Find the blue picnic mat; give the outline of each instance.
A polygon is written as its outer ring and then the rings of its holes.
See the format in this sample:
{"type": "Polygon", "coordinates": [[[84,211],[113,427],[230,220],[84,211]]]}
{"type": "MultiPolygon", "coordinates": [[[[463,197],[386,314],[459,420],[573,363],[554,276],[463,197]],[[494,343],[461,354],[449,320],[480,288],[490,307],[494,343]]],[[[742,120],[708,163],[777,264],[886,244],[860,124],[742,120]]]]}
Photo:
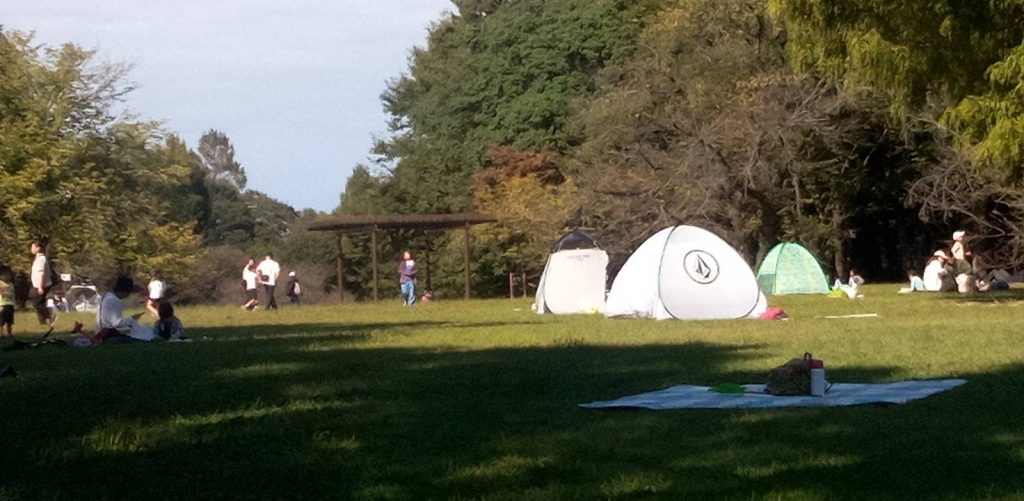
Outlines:
{"type": "Polygon", "coordinates": [[[680,385],[661,390],[624,397],[608,401],[598,401],[578,405],[584,408],[596,409],[605,408],[642,408],[655,410],[676,409],[717,409],[851,406],[878,403],[885,404],[902,404],[961,386],[968,381],[961,379],[944,379],[940,380],[913,380],[880,384],[834,383],[824,397],[802,396],[776,396],[765,394],[763,384],[744,384],[745,393],[726,394],[709,391],[709,386],[680,385]]]}

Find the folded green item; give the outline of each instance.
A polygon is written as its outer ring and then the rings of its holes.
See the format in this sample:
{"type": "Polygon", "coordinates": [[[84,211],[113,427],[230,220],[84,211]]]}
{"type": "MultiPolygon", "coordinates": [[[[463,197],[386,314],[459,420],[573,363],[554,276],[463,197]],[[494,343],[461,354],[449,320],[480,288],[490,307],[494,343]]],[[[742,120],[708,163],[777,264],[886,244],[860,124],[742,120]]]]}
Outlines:
{"type": "Polygon", "coordinates": [[[744,386],[738,384],[732,383],[723,383],[709,388],[708,391],[726,394],[731,394],[744,393],[745,391],[744,386]]]}

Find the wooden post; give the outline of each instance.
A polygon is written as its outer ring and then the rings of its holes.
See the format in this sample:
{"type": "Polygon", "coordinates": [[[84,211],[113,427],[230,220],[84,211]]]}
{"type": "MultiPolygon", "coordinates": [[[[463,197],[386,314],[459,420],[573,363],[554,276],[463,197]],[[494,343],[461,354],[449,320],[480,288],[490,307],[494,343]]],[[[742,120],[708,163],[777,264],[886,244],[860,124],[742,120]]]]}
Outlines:
{"type": "Polygon", "coordinates": [[[470,299],[470,224],[466,223],[464,227],[464,293],[465,299],[470,299]]]}
{"type": "Polygon", "coordinates": [[[339,302],[344,302],[343,286],[344,282],[344,269],[343,264],[342,241],[342,233],[336,233],[337,255],[336,265],[337,279],[337,286],[339,302]]]}
{"type": "Polygon", "coordinates": [[[514,300],[515,296],[514,276],[513,272],[508,273],[509,294],[509,298],[514,300]]]}
{"type": "Polygon", "coordinates": [[[426,258],[425,262],[426,266],[426,286],[425,290],[432,293],[432,286],[431,263],[431,253],[429,248],[425,250],[426,258]]]}
{"type": "Polygon", "coordinates": [[[528,294],[527,273],[524,270],[522,273],[522,278],[523,298],[527,298],[528,294]]]}
{"type": "Polygon", "coordinates": [[[372,229],[371,235],[372,259],[373,301],[379,301],[379,283],[378,260],[378,240],[377,236],[378,230],[378,225],[375,224],[372,229]]]}

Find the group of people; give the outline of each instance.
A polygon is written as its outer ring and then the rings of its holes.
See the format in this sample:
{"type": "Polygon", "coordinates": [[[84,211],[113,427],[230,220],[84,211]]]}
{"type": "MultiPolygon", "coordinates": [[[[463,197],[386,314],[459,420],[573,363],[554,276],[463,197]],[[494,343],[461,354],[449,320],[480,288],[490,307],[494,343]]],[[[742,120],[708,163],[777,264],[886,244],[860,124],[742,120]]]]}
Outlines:
{"type": "Polygon", "coordinates": [[[147,312],[142,312],[129,316],[124,315],[123,300],[136,291],[135,283],[131,277],[121,276],[117,278],[111,291],[103,294],[96,316],[96,327],[93,335],[82,332],[81,324],[76,324],[73,333],[80,334],[94,343],[146,342],[161,339],[172,342],[187,342],[192,340],[186,336],[182,323],[176,315],[172,304],[162,300],[165,284],[160,280],[158,271],[154,275],[147,288],[146,310],[156,319],[153,325],[143,324],[139,319],[147,312]]]}
{"type": "MultiPolygon", "coordinates": [[[[254,259],[250,258],[242,270],[242,285],[245,291],[245,301],[241,307],[249,312],[259,308],[258,287],[263,286],[267,310],[277,310],[278,306],[275,297],[275,291],[281,271],[280,264],[274,260],[273,253],[267,253],[264,260],[257,264],[254,259]]],[[[286,288],[286,295],[294,305],[301,304],[303,292],[295,270],[288,273],[289,278],[286,288]]]]}
{"type": "MultiPolygon", "coordinates": [[[[156,340],[189,341],[181,322],[175,315],[173,305],[164,300],[166,286],[159,271],[154,270],[146,289],[146,311],[129,316],[125,316],[123,300],[136,291],[135,281],[129,276],[121,276],[117,278],[111,291],[102,294],[97,312],[94,333],[89,335],[77,321],[72,332],[93,343],[132,342],[156,340]],[[152,326],[139,320],[147,312],[156,320],[152,326]]],[[[35,240],[30,247],[33,257],[31,271],[32,303],[41,324],[52,326],[57,312],[66,301],[50,291],[58,279],[47,256],[45,242],[35,240]]],[[[281,272],[280,265],[271,253],[267,253],[263,261],[257,263],[250,258],[241,272],[247,299],[241,307],[250,311],[259,308],[258,287],[262,286],[267,310],[278,310],[275,293],[281,272]]],[[[0,265],[0,337],[12,337],[15,311],[14,274],[11,268],[0,265]]],[[[404,251],[397,268],[404,305],[411,306],[417,302],[417,277],[419,268],[410,251],[404,251]]],[[[303,292],[295,271],[290,271],[285,294],[293,304],[301,304],[303,292]]],[[[422,301],[430,301],[430,292],[423,294],[422,301]]]]}
{"type": "MultiPolygon", "coordinates": [[[[150,341],[156,339],[163,339],[171,341],[189,341],[181,322],[175,315],[173,305],[164,301],[165,285],[158,270],[154,272],[146,290],[146,310],[156,320],[152,325],[138,321],[147,312],[125,317],[122,301],[136,290],[133,279],[125,276],[118,277],[112,290],[102,295],[96,315],[95,330],[90,335],[78,321],[70,332],[88,344],[105,342],[128,341],[150,341]]],[[[67,311],[67,301],[53,289],[60,281],[47,254],[45,241],[38,240],[31,243],[32,262],[29,280],[31,285],[30,298],[40,324],[50,326],[52,332],[58,311],[67,311]]],[[[9,266],[0,266],[0,337],[13,337],[15,307],[14,272],[9,266]]]]}
{"type": "Polygon", "coordinates": [[[906,293],[920,291],[958,291],[962,293],[977,291],[1002,290],[1009,288],[1009,283],[1012,277],[1009,273],[1001,269],[990,270],[986,273],[979,258],[974,256],[968,245],[966,232],[959,230],[952,234],[953,243],[950,248],[936,250],[926,263],[922,277],[914,269],[907,272],[910,282],[909,287],[904,288],[899,292],[906,293]]]}

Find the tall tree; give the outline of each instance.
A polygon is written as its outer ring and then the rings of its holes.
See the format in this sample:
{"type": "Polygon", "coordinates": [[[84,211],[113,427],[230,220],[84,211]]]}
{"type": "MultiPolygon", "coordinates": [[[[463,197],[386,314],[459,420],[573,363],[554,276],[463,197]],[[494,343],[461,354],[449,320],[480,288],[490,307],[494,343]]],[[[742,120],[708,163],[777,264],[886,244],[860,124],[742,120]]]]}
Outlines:
{"type": "MultiPolygon", "coordinates": [[[[841,272],[850,264],[846,254],[867,210],[884,210],[898,221],[913,221],[914,212],[904,208],[903,177],[915,172],[898,133],[888,132],[884,108],[871,101],[843,98],[835,86],[790,71],[785,59],[783,34],[774,29],[761,0],[677,0],[659,14],[642,36],[641,48],[621,76],[591,101],[578,120],[588,138],[575,156],[585,219],[609,245],[615,264],[652,233],[668,225],[696,224],[714,229],[755,262],[781,238],[800,240],[823,256],[834,256],[835,268],[841,272]],[[892,191],[873,190],[871,180],[881,173],[891,180],[892,191]]],[[[904,266],[898,259],[869,271],[890,274],[904,266]]],[[[860,258],[877,263],[881,247],[860,258]]]]}
{"type": "Polygon", "coordinates": [[[898,116],[923,115],[926,121],[938,118],[936,154],[930,170],[913,188],[913,201],[923,204],[922,219],[945,225],[969,225],[976,233],[995,238],[992,244],[999,260],[1010,262],[1024,255],[1024,242],[1016,236],[1024,225],[1024,202],[1016,195],[1024,178],[1024,92],[1020,84],[1024,76],[1024,2],[996,0],[923,0],[910,2],[798,0],[771,0],[774,11],[790,33],[789,51],[796,67],[811,69],[828,78],[846,83],[845,87],[852,90],[866,89],[887,96],[898,116]]]}
{"type": "Polygon", "coordinates": [[[6,237],[0,241],[0,255],[18,264],[26,265],[24,247],[33,238],[50,238],[53,251],[70,266],[99,271],[175,263],[187,268],[197,249],[190,222],[170,219],[168,194],[187,177],[188,169],[169,153],[161,131],[155,124],[133,122],[119,118],[113,107],[132,88],[123,82],[127,67],[94,63],[93,53],[69,44],[54,49],[34,44],[29,36],[0,30],[0,174],[4,178],[0,190],[0,230],[6,237]]]}
{"type": "Polygon", "coordinates": [[[591,0],[571,0],[562,2],[528,1],[474,1],[458,2],[459,12],[432,28],[427,48],[413,52],[409,74],[391,83],[382,97],[387,112],[392,116],[390,137],[378,144],[375,150],[384,165],[391,170],[390,182],[402,209],[413,211],[458,211],[471,206],[470,176],[485,165],[487,151],[494,146],[566,152],[576,140],[568,125],[573,101],[595,90],[599,76],[610,67],[618,65],[631,50],[643,17],[657,1],[591,0]]]}
{"type": "Polygon", "coordinates": [[[212,181],[225,183],[240,192],[245,189],[247,180],[244,168],[235,159],[235,150],[226,134],[220,131],[211,129],[201,137],[196,150],[200,164],[212,181]]]}

